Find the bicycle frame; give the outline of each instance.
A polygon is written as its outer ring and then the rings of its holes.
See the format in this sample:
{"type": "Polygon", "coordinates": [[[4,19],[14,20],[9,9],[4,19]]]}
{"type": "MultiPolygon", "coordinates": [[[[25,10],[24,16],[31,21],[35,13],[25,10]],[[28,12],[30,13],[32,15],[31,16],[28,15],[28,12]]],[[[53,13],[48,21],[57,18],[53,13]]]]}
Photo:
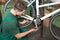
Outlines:
{"type": "MultiPolygon", "coordinates": [[[[39,4],[39,0],[34,0],[26,6],[29,7],[31,4],[32,6],[32,3],[36,1],[36,8],[37,18],[38,18],[40,14],[39,13],[39,8],[46,7],[46,6],[50,6],[60,4],[60,2],[51,3],[40,5],[39,4]]],[[[42,20],[43,20],[59,12],[60,10],[60,8],[56,10],[40,18],[42,20]]],[[[25,18],[31,20],[32,20],[35,22],[36,28],[37,26],[36,19],[33,18],[28,15],[24,16],[20,16],[25,18]],[[35,20],[33,20],[33,19],[34,19],[35,20]]],[[[27,1],[28,0],[26,0],[26,1],[27,1]]]]}
{"type": "MultiPolygon", "coordinates": [[[[33,3],[36,1],[36,10],[37,18],[38,18],[40,14],[39,13],[39,8],[46,7],[46,6],[50,6],[60,4],[60,2],[52,3],[45,4],[41,5],[39,5],[39,0],[32,0],[34,1],[30,2],[27,0],[23,0],[29,3],[27,6],[28,8],[31,4],[32,6],[32,2],[33,3]]],[[[60,10],[60,8],[56,10],[40,18],[42,20],[43,20],[59,12],[60,10]]],[[[37,25],[36,20],[38,19],[35,19],[28,15],[24,15],[26,16],[20,16],[22,17],[30,20],[35,22],[36,25],[37,25]],[[34,20],[33,21],[33,19],[34,19],[34,20]]],[[[6,8],[6,5],[12,0],[10,0],[6,3],[5,7],[4,12],[6,8]]],[[[37,26],[36,26],[36,27],[37,27],[37,26]]]]}
{"type": "MultiPolygon", "coordinates": [[[[37,17],[40,15],[39,12],[39,8],[46,7],[46,6],[50,6],[60,4],[60,2],[51,3],[40,5],[39,6],[39,2],[40,1],[36,0],[36,9],[37,17]]],[[[59,12],[60,10],[60,8],[56,10],[40,18],[42,20],[43,20],[59,12]]],[[[20,16],[25,18],[27,19],[32,20],[35,18],[33,18],[28,15],[25,15],[28,17],[22,16],[20,16]]],[[[29,4],[27,6],[28,8],[31,4],[32,6],[32,4],[35,0],[34,0],[29,4]]]]}

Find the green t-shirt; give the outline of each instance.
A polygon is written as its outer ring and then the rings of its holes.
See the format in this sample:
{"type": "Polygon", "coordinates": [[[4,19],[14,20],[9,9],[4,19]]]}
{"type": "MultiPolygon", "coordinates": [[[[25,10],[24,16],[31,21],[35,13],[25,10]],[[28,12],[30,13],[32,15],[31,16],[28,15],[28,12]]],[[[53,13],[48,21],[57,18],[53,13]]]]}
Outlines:
{"type": "MultiPolygon", "coordinates": [[[[16,16],[15,16],[10,12],[11,8],[7,9],[3,16],[2,21],[2,32],[4,35],[6,40],[17,40],[15,37],[16,34],[19,33],[21,32],[19,31],[23,32],[28,31],[26,29],[22,29],[20,30],[18,26],[18,21],[16,16]]],[[[24,38],[17,39],[20,40],[26,40],[26,37],[22,37],[24,38]]],[[[3,40],[4,40],[4,39],[3,38],[3,40]]]]}

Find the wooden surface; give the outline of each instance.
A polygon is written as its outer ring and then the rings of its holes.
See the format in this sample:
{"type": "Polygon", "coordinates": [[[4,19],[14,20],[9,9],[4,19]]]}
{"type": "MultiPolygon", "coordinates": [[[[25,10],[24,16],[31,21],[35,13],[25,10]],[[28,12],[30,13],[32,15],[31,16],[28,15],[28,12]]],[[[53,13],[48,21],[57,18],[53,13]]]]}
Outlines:
{"type": "MultiPolygon", "coordinates": [[[[49,27],[50,18],[46,18],[48,19],[45,19],[43,23],[45,25],[43,26],[49,27]]],[[[45,9],[45,14],[43,15],[46,15],[50,13],[50,11],[46,10],[45,9]]]]}

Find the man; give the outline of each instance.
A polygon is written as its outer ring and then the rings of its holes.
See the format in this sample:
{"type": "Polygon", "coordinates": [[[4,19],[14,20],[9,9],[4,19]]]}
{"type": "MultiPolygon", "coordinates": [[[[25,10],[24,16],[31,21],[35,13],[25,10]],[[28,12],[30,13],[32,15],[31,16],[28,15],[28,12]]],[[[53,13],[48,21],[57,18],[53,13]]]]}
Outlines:
{"type": "MultiPolygon", "coordinates": [[[[26,35],[31,34],[29,33],[34,32],[38,30],[39,29],[34,28],[28,31],[26,29],[22,29],[26,31],[22,32],[21,31],[18,26],[17,14],[19,16],[23,15],[26,11],[27,7],[25,2],[21,0],[17,0],[13,8],[11,8],[7,9],[3,16],[2,21],[2,32],[3,36],[1,40],[26,40],[26,35]]],[[[21,24],[27,23],[28,21],[29,20],[25,20],[22,22],[18,22],[21,24]]]]}

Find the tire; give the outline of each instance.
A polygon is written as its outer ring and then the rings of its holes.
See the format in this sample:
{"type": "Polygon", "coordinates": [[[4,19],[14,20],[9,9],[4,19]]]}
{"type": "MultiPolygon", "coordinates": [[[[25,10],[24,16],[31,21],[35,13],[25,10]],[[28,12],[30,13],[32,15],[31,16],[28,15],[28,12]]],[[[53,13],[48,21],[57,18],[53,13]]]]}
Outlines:
{"type": "Polygon", "coordinates": [[[59,17],[60,19],[60,13],[56,14],[55,15],[51,17],[50,24],[50,31],[53,36],[57,39],[60,40],[60,28],[59,24],[60,20],[59,17]],[[58,19],[59,19],[59,20],[58,21],[58,19]]]}

